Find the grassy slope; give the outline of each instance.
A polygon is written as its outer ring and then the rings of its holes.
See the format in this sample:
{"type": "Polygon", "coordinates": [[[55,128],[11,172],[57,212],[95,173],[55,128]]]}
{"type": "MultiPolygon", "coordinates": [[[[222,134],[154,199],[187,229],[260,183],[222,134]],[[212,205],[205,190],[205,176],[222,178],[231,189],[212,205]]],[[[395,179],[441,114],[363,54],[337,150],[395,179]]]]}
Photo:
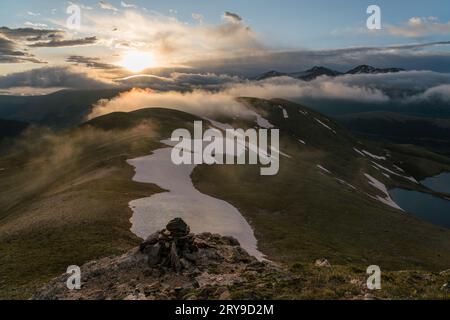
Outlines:
{"type": "Polygon", "coordinates": [[[433,119],[418,117],[413,117],[395,113],[381,112],[367,112],[363,113],[352,114],[336,117],[336,119],[354,133],[362,137],[367,137],[368,139],[384,141],[393,141],[397,143],[405,143],[419,145],[426,147],[434,151],[446,154],[450,153],[449,141],[450,137],[450,120],[446,119],[433,119]]]}
{"type": "MultiPolygon", "coordinates": [[[[368,173],[388,185],[397,185],[396,180],[413,187],[402,179],[389,180],[373,168],[369,160],[358,156],[353,147],[363,147],[337,124],[303,107],[309,113],[306,117],[298,111],[299,106],[280,100],[269,102],[247,98],[244,102],[264,111],[268,120],[282,129],[281,150],[287,152],[292,158],[282,158],[279,175],[271,177],[261,177],[257,168],[241,166],[198,166],[194,173],[194,183],[200,191],[225,200],[237,207],[251,223],[256,231],[260,249],[272,259],[285,262],[312,261],[318,258],[326,258],[337,264],[351,263],[363,265],[378,264],[384,270],[423,268],[427,269],[442,270],[450,267],[450,231],[421,222],[412,216],[387,206],[371,198],[366,194],[377,195],[377,190],[369,185],[362,173],[368,173]],[[334,133],[315,123],[314,117],[326,123],[339,134],[334,133]],[[289,113],[289,119],[284,119],[282,110],[277,107],[280,102],[289,113]],[[317,163],[330,170],[332,175],[322,172],[316,167],[317,163]],[[356,187],[356,191],[335,179],[337,177],[344,180],[356,187]],[[307,145],[303,146],[296,139],[306,140],[307,145]]],[[[375,147],[369,150],[380,156],[384,150],[375,147]]],[[[432,162],[437,167],[449,169],[448,164],[432,162]]]]}
{"type": "MultiPolygon", "coordinates": [[[[173,129],[181,127],[191,128],[194,117],[177,111],[154,109],[126,113],[116,113],[95,119],[78,129],[56,135],[39,131],[29,133],[15,153],[0,157],[0,168],[6,168],[0,174],[0,279],[0,298],[27,298],[35,287],[64,272],[67,266],[117,253],[136,244],[139,240],[129,232],[131,211],[128,207],[128,201],[163,191],[155,186],[132,182],[133,169],[125,163],[126,159],[146,154],[159,146],[158,140],[168,137],[173,129]]],[[[297,105],[286,105],[290,118],[282,136],[282,150],[289,150],[292,159],[283,158],[280,174],[274,177],[261,178],[258,168],[245,166],[223,167],[199,167],[193,178],[201,191],[221,198],[237,206],[255,228],[262,250],[275,260],[302,264],[321,257],[327,257],[334,263],[368,264],[379,263],[382,268],[410,268],[417,267],[442,269],[450,261],[448,256],[450,237],[448,232],[418,221],[361,194],[377,192],[361,176],[361,172],[370,172],[375,176],[380,176],[366,161],[349,152],[355,141],[335,123],[329,123],[340,133],[335,135],[310,121],[295,116],[297,105]],[[336,175],[359,188],[359,193],[340,183],[333,177],[318,171],[319,162],[336,175]],[[297,142],[293,134],[308,141],[307,149],[297,142]]],[[[264,101],[262,108],[274,124],[285,123],[280,109],[264,101]]],[[[295,287],[295,282],[287,287],[292,297],[305,297],[295,287]]],[[[321,298],[326,290],[310,294],[321,298]]],[[[329,121],[317,113],[313,115],[324,121],[329,121]]],[[[320,281],[326,282],[328,275],[324,274],[320,281]]],[[[259,99],[252,103],[263,103],[259,99]]]]}
{"type": "Polygon", "coordinates": [[[394,271],[382,272],[381,281],[381,290],[372,291],[368,290],[366,284],[367,278],[366,269],[355,265],[335,266],[328,268],[318,268],[311,264],[295,263],[288,269],[292,274],[284,279],[280,279],[270,274],[262,278],[247,274],[245,284],[235,285],[230,288],[231,298],[236,299],[280,299],[284,300],[297,299],[389,299],[450,299],[450,289],[445,289],[444,285],[449,283],[450,275],[450,270],[443,272],[394,271]]]}
{"type": "Polygon", "coordinates": [[[0,96],[0,118],[23,121],[34,124],[38,124],[52,127],[63,128],[74,126],[84,121],[85,117],[92,111],[92,105],[101,99],[109,99],[117,95],[122,89],[97,89],[95,90],[63,90],[46,95],[38,96],[0,96]]]}
{"type": "Polygon", "coordinates": [[[126,163],[126,159],[148,154],[160,145],[158,141],[174,129],[192,122],[193,117],[179,112],[155,109],[140,111],[130,114],[114,114],[108,117],[97,118],[86,126],[69,132],[56,134],[38,130],[29,133],[15,149],[16,153],[0,157],[0,168],[6,168],[0,174],[0,249],[0,298],[28,298],[35,288],[55,276],[64,272],[69,265],[79,265],[91,260],[121,252],[140,242],[129,230],[131,213],[127,203],[134,199],[145,197],[164,190],[152,185],[136,183],[131,180],[134,173],[133,168],[126,163]],[[118,119],[113,117],[120,117],[121,130],[115,129],[118,119]]]}

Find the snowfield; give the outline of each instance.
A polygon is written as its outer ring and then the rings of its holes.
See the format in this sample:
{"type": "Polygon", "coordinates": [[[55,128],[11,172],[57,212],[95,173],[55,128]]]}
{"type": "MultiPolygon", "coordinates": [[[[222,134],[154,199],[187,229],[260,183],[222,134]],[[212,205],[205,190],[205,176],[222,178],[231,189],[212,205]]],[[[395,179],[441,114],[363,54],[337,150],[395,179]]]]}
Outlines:
{"type": "Polygon", "coordinates": [[[191,231],[195,233],[210,232],[235,237],[248,252],[260,260],[264,258],[263,254],[257,250],[257,241],[251,227],[237,209],[225,201],[208,196],[195,189],[190,177],[196,165],[176,165],[172,163],[171,158],[172,148],[163,148],[154,151],[151,155],[129,160],[129,164],[135,167],[135,175],[132,180],[143,183],[152,183],[167,191],[144,198],[131,201],[129,205],[133,212],[132,218],[130,220],[132,224],[131,231],[139,237],[144,239],[153,233],[163,229],[169,220],[181,216],[191,227],[191,231]]]}

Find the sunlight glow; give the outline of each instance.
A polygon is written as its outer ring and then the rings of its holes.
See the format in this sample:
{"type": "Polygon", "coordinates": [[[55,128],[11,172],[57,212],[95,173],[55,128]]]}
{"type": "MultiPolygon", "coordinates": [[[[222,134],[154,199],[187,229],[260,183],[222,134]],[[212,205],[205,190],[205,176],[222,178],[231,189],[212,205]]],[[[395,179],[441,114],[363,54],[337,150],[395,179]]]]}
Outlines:
{"type": "Polygon", "coordinates": [[[123,58],[119,63],[120,66],[128,70],[136,73],[144,70],[148,68],[151,68],[156,66],[155,58],[153,54],[149,52],[133,51],[128,51],[123,58]]]}

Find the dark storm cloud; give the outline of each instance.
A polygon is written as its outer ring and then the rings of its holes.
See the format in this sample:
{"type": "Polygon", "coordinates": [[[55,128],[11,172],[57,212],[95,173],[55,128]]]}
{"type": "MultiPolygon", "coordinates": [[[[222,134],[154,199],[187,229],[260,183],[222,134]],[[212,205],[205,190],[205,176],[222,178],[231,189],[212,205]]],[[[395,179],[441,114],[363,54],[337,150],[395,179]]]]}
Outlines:
{"type": "Polygon", "coordinates": [[[0,76],[0,88],[28,87],[41,88],[63,87],[70,88],[86,89],[93,88],[102,88],[111,86],[111,84],[95,78],[84,73],[78,72],[72,69],[65,67],[46,67],[38,69],[0,76]]]}
{"type": "Polygon", "coordinates": [[[17,56],[24,56],[25,54],[24,52],[18,51],[16,50],[16,46],[14,42],[8,39],[0,37],[0,55],[17,56]]]}
{"type": "Polygon", "coordinates": [[[32,55],[24,51],[19,50],[17,45],[15,42],[8,39],[0,35],[0,63],[17,63],[26,62],[43,63],[32,55]]]}
{"type": "Polygon", "coordinates": [[[38,47],[54,47],[69,46],[85,44],[88,42],[92,43],[97,38],[88,38],[77,40],[64,40],[65,32],[61,30],[26,28],[16,28],[0,27],[0,63],[20,63],[25,62],[44,63],[27,51],[27,48],[38,47]]]}
{"type": "Polygon", "coordinates": [[[242,17],[235,13],[230,12],[226,11],[224,14],[224,17],[232,21],[239,22],[243,20],[242,17]]]}
{"type": "Polygon", "coordinates": [[[431,70],[441,72],[450,72],[450,51],[443,47],[450,46],[450,42],[436,42],[388,47],[361,47],[330,50],[304,50],[281,52],[268,52],[235,58],[195,61],[188,63],[198,72],[226,73],[250,77],[272,70],[283,72],[295,72],[308,69],[317,65],[324,66],[341,71],[346,71],[358,65],[367,64],[377,67],[397,67],[409,70],[431,70]],[[437,50],[428,50],[430,47],[437,50]]]}
{"type": "Polygon", "coordinates": [[[92,37],[88,37],[80,39],[60,40],[54,40],[42,42],[37,42],[30,45],[28,46],[33,48],[40,47],[65,47],[78,46],[89,45],[97,43],[98,39],[94,36],[92,37]]]}
{"type": "Polygon", "coordinates": [[[66,60],[67,62],[85,66],[89,68],[95,69],[110,70],[114,70],[119,69],[121,68],[115,65],[101,62],[100,58],[74,55],[69,57],[66,60]]]}
{"type": "Polygon", "coordinates": [[[26,28],[16,28],[0,27],[0,63],[21,63],[23,62],[46,63],[41,61],[32,54],[28,52],[27,48],[41,48],[46,47],[50,48],[63,47],[80,46],[94,44],[99,40],[95,37],[88,37],[81,39],[65,39],[66,33],[61,30],[26,28]]]}
{"type": "Polygon", "coordinates": [[[65,32],[61,30],[40,29],[30,28],[21,28],[13,29],[6,27],[0,27],[0,33],[6,37],[12,40],[33,41],[39,41],[47,39],[63,38],[65,32]]]}

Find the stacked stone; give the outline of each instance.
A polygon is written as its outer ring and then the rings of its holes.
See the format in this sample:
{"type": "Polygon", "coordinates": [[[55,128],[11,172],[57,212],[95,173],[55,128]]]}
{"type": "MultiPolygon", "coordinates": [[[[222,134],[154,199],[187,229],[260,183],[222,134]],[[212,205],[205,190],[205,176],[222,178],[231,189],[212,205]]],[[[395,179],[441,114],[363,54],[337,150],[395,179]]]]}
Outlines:
{"type": "Polygon", "coordinates": [[[190,267],[192,263],[195,263],[196,258],[195,254],[198,250],[194,242],[194,235],[190,233],[190,227],[180,218],[175,218],[167,224],[166,229],[162,230],[151,235],[141,244],[140,249],[142,253],[147,255],[149,265],[152,266],[160,265],[162,267],[170,268],[177,272],[179,272],[190,267]]]}

